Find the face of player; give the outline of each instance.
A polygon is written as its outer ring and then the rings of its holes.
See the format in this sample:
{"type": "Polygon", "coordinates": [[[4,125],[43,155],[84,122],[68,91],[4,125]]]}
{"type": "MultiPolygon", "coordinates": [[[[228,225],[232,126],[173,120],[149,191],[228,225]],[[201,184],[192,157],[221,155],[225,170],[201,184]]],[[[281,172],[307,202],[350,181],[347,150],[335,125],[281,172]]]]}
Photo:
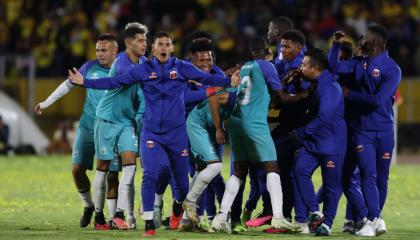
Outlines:
{"type": "Polygon", "coordinates": [[[310,63],[310,58],[311,57],[305,56],[302,63],[300,67],[300,70],[304,78],[308,80],[314,80],[316,75],[317,75],[318,71],[314,65],[313,67],[310,63]]]}
{"type": "Polygon", "coordinates": [[[363,36],[361,40],[360,46],[362,53],[368,55],[373,52],[374,47],[376,40],[375,35],[372,33],[368,31],[366,31],[366,32],[363,36]]]}
{"type": "Polygon", "coordinates": [[[100,65],[107,67],[111,66],[114,60],[117,53],[117,48],[114,42],[106,40],[102,41],[98,41],[96,44],[96,56],[99,61],[100,65]]]}
{"type": "Polygon", "coordinates": [[[147,47],[147,40],[146,35],[141,33],[137,33],[134,38],[130,39],[127,40],[127,47],[135,56],[139,58],[145,55],[147,47]]]}
{"type": "Polygon", "coordinates": [[[192,63],[198,68],[208,73],[210,72],[214,62],[213,63],[213,59],[211,51],[200,51],[202,52],[197,52],[193,54],[192,59],[192,63]]]}
{"type": "Polygon", "coordinates": [[[170,58],[171,54],[174,50],[173,44],[171,38],[167,37],[159,37],[161,38],[157,38],[154,43],[154,53],[156,58],[161,62],[165,62],[170,58]]]}
{"type": "Polygon", "coordinates": [[[283,57],[286,61],[290,61],[294,59],[301,51],[302,48],[300,44],[291,40],[287,40],[283,39],[281,41],[282,49],[281,47],[281,52],[283,57]]]}

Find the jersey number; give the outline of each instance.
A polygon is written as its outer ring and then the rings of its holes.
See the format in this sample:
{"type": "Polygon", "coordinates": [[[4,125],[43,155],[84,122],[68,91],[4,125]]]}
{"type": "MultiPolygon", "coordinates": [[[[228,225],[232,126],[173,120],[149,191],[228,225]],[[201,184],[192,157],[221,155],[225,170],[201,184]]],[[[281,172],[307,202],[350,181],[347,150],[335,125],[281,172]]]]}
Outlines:
{"type": "Polygon", "coordinates": [[[252,88],[252,82],[250,76],[245,76],[241,79],[241,83],[239,86],[239,93],[238,95],[239,99],[238,103],[241,105],[246,105],[249,103],[250,99],[251,92],[252,88]]]}

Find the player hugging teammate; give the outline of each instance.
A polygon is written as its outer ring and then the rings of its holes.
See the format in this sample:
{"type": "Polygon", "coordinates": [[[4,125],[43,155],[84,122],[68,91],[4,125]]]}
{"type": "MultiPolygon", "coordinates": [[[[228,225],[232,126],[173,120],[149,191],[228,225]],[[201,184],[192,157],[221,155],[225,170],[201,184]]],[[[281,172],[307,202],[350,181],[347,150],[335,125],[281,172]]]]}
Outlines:
{"type": "Polygon", "coordinates": [[[262,36],[251,39],[248,46],[249,57],[243,65],[223,71],[215,63],[214,41],[208,32],[195,32],[190,43],[191,54],[187,61],[173,57],[174,45],[171,34],[162,31],[155,34],[150,53],[146,55],[147,39],[147,27],[138,23],[129,23],[124,30],[125,51],[117,55],[117,40],[111,35],[102,35],[98,40],[96,48],[97,60],[88,62],[79,69],[70,69],[68,78],[49,97],[34,108],[38,114],[76,85],[87,89],[87,97],[73,149],[73,174],[76,186],[85,207],[79,226],[86,228],[95,212],[95,230],[136,229],[136,220],[133,213],[136,165],[136,156],[140,156],[143,175],[141,182],[142,215],[145,220],[144,236],[153,236],[162,224],[163,195],[168,184],[172,187],[172,209],[168,224],[168,229],[184,231],[206,231],[239,232],[266,224],[271,226],[263,231],[271,234],[290,232],[329,237],[342,193],[346,196],[348,204],[343,230],[361,236],[376,236],[386,232],[386,226],[381,214],[386,199],[391,156],[394,146],[393,123],[393,97],[401,78],[400,68],[386,52],[387,30],[379,25],[368,26],[357,50],[346,40],[344,32],[335,32],[333,45],[328,54],[319,49],[307,47],[304,34],[294,28],[292,21],[284,16],[272,20],[268,27],[267,42],[262,36]],[[231,175],[225,186],[222,175],[223,147],[226,142],[230,142],[231,156],[231,175]],[[92,199],[86,169],[92,169],[94,154],[97,160],[92,199]],[[251,180],[251,192],[241,216],[243,191],[248,173],[251,180]],[[311,176],[317,167],[321,168],[322,186],[316,194],[311,176]],[[251,220],[251,214],[261,196],[264,202],[264,212],[251,220]],[[279,114],[274,116],[275,128],[270,129],[267,119],[269,108],[280,109],[279,114]],[[110,222],[106,221],[103,212],[105,194],[108,200],[110,222]],[[269,44],[277,46],[277,56],[273,55],[269,44]],[[118,173],[122,168],[122,175],[118,182],[118,173]],[[322,201],[323,209],[318,208],[322,201]]]}

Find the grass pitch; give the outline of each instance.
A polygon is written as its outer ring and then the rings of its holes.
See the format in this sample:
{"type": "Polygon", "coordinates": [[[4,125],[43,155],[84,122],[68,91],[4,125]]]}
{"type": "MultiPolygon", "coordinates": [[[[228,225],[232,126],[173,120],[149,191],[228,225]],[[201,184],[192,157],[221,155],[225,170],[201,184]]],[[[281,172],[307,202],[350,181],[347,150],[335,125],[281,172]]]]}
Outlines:
{"type": "MultiPolygon", "coordinates": [[[[144,222],[138,217],[138,229],[134,231],[104,231],[100,232],[92,230],[92,224],[83,230],[78,226],[83,207],[72,180],[70,156],[61,157],[55,156],[47,157],[0,157],[0,239],[137,239],[141,238],[144,226],[144,222]]],[[[420,239],[420,225],[417,218],[420,214],[420,165],[393,166],[391,171],[388,197],[383,215],[387,224],[388,232],[377,239],[420,239]]],[[[218,239],[282,239],[315,238],[311,236],[291,235],[270,235],[261,233],[262,227],[237,235],[192,233],[188,233],[164,230],[158,230],[157,235],[154,239],[203,239],[207,238],[218,239]]],[[[351,239],[356,237],[348,234],[340,233],[343,220],[345,200],[343,196],[333,230],[333,236],[328,239],[351,239]]],[[[139,205],[139,191],[141,175],[141,170],[139,170],[136,179],[136,210],[139,205]]],[[[170,194],[169,189],[165,196],[165,215],[170,215],[170,194]]],[[[229,166],[228,161],[224,161],[224,167],[223,174],[226,180],[229,173],[229,166]]],[[[319,172],[315,172],[314,178],[317,187],[320,182],[319,172]]],[[[89,174],[91,181],[93,177],[92,170],[89,174]]]]}

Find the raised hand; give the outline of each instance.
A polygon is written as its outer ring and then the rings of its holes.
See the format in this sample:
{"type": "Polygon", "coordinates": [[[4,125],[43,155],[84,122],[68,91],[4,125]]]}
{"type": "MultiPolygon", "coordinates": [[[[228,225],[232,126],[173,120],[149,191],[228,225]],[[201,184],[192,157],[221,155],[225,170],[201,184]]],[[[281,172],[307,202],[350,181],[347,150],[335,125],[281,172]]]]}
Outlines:
{"type": "Polygon", "coordinates": [[[339,43],[341,44],[344,40],[345,36],[346,36],[344,32],[340,31],[336,31],[334,34],[334,42],[339,43]]]}
{"type": "Polygon", "coordinates": [[[231,86],[233,87],[237,87],[240,81],[240,79],[239,70],[237,70],[232,74],[231,79],[231,86]]]}
{"type": "Polygon", "coordinates": [[[84,80],[83,75],[75,68],[74,67],[71,71],[69,68],[68,73],[68,79],[74,84],[83,86],[84,80]]]}

